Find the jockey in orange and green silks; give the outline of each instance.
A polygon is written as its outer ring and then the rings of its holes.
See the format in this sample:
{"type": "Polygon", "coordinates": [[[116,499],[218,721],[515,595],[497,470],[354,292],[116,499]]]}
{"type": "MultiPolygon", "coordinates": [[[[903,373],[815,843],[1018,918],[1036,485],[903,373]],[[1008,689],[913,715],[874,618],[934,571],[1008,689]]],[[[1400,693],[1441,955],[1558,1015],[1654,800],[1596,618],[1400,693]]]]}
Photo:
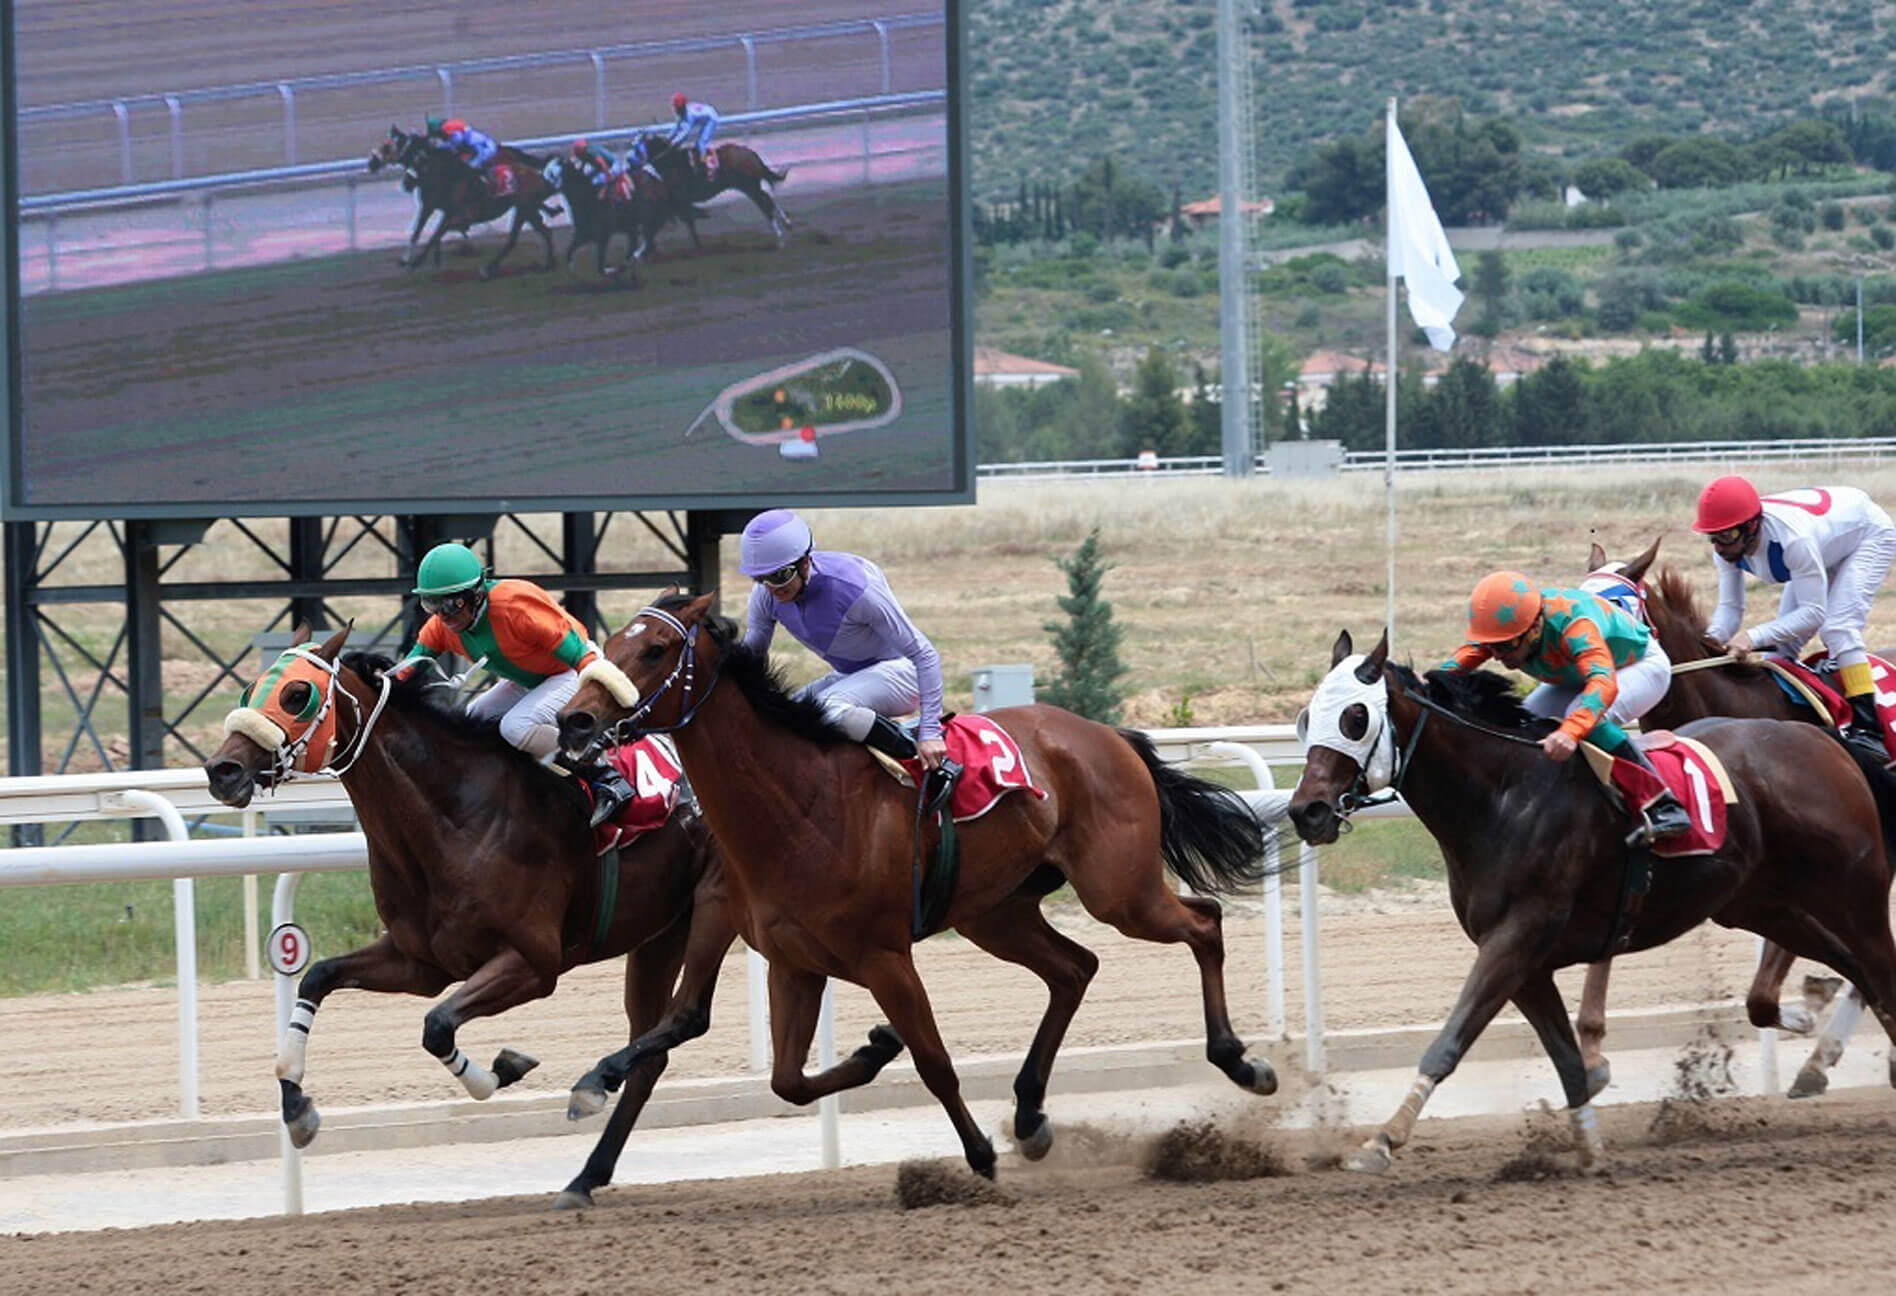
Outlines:
{"type": "MultiPolygon", "coordinates": [[[[419,631],[416,644],[394,669],[398,676],[408,676],[424,662],[448,652],[473,660],[501,678],[466,706],[468,715],[497,721],[503,739],[542,761],[553,761],[558,752],[557,714],[577,690],[584,672],[616,672],[581,625],[540,586],[524,579],[489,579],[480,558],[463,544],[447,543],[433,547],[419,565],[415,593],[430,616],[419,631]]],[[[601,822],[632,796],[632,790],[607,762],[579,770],[595,789],[595,823],[601,822]]]]}
{"type": "MultiPolygon", "coordinates": [[[[1603,599],[1579,589],[1540,588],[1519,572],[1502,571],[1482,579],[1470,595],[1467,641],[1440,668],[1466,673],[1492,658],[1543,682],[1523,703],[1533,714],[1561,718],[1558,727],[1541,741],[1544,754],[1557,761],[1568,759],[1582,740],[1652,771],[1652,767],[1620,725],[1638,718],[1664,697],[1671,678],[1670,663],[1650,629],[1603,599]]],[[[1648,807],[1656,836],[1665,836],[1690,826],[1683,806],[1668,798],[1648,807]]]]}

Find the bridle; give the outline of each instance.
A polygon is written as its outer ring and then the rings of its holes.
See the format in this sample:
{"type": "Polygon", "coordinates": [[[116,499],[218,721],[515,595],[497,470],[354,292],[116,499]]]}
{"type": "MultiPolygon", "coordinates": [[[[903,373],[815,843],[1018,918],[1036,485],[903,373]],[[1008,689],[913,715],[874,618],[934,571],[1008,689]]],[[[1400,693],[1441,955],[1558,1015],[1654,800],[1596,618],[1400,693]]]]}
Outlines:
{"type": "Polygon", "coordinates": [[[388,702],[393,686],[392,676],[384,671],[378,696],[365,720],[361,704],[348,689],[339,690],[354,715],[355,731],[348,749],[334,760],[334,724],[326,724],[335,713],[339,668],[305,645],[288,648],[278,659],[296,658],[323,672],[322,700],[312,715],[295,718],[303,725],[295,735],[256,706],[244,705],[232,711],[225,721],[225,733],[240,732],[256,743],[256,720],[275,728],[283,740],[273,745],[257,742],[271,752],[271,765],[258,775],[258,782],[269,790],[302,774],[323,774],[339,777],[351,770],[367,748],[368,741],[388,702]],[[325,734],[323,746],[312,761],[309,746],[318,733],[325,734]],[[239,721],[238,716],[255,716],[255,721],[239,721]]]}
{"type": "Polygon", "coordinates": [[[678,657],[669,673],[656,689],[640,698],[629,712],[603,731],[602,738],[609,735],[614,742],[628,742],[646,734],[675,732],[688,724],[709,697],[721,674],[723,654],[718,655],[702,692],[694,699],[697,638],[703,623],[695,623],[688,627],[671,613],[653,606],[645,606],[634,618],[634,622],[649,616],[676,631],[682,640],[678,657]],[[680,716],[675,722],[664,725],[648,725],[639,723],[674,686],[680,691],[680,716]]]}

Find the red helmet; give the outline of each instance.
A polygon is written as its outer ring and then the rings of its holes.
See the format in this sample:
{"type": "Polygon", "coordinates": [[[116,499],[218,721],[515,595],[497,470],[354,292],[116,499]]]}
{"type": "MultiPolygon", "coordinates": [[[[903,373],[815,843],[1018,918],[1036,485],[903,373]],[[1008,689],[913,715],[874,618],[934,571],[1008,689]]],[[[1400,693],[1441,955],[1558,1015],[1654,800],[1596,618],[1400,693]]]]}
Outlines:
{"type": "Polygon", "coordinates": [[[588,147],[588,140],[584,137],[579,137],[572,141],[569,152],[576,156],[585,153],[588,147]]]}
{"type": "Polygon", "coordinates": [[[1744,477],[1732,475],[1715,479],[1704,488],[1698,501],[1695,531],[1708,534],[1737,527],[1760,515],[1762,511],[1762,502],[1756,489],[1744,477]]]}
{"type": "Polygon", "coordinates": [[[450,135],[468,130],[467,124],[464,120],[454,116],[442,123],[442,134],[450,135]]]}
{"type": "Polygon", "coordinates": [[[675,112],[681,112],[686,108],[689,101],[687,96],[684,92],[680,91],[673,94],[671,101],[672,107],[675,112]]]}
{"type": "Polygon", "coordinates": [[[1470,595],[1467,637],[1473,643],[1497,643],[1516,638],[1528,629],[1541,609],[1542,597],[1540,592],[1525,575],[1514,571],[1500,571],[1483,578],[1474,588],[1470,595]]]}

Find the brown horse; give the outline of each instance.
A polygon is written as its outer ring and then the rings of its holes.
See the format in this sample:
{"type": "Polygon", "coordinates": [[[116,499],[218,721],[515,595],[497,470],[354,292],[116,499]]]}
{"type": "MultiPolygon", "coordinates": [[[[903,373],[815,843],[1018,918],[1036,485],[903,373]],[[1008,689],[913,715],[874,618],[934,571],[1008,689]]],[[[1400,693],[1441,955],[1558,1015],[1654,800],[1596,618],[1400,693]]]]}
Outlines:
{"type": "Polygon", "coordinates": [[[404,169],[403,188],[417,194],[418,213],[401,266],[413,270],[432,253],[437,269],[441,264],[441,241],[450,230],[466,235],[471,227],[513,215],[506,244],[481,269],[481,278],[490,279],[516,244],[523,224],[531,224],[543,239],[547,251],[543,271],[554,269],[554,244],[545,218],[559,213],[552,203],[554,189],[541,172],[547,160],[503,144],[487,174],[479,173],[465,163],[444,142],[391,127],[389,137],[368,155],[368,168],[372,173],[390,165],[404,169]],[[415,245],[429,217],[438,211],[441,217],[427,243],[417,250],[415,245]],[[513,183],[510,193],[496,193],[493,182],[503,167],[513,183]]]}
{"type": "MultiPolygon", "coordinates": [[[[967,1109],[912,959],[914,797],[878,769],[869,751],[832,728],[819,706],[791,699],[763,655],[744,648],[731,621],[711,615],[712,596],[666,595],[609,638],[602,650],[618,672],[584,681],[560,718],[563,743],[582,749],[609,725],[624,719],[646,730],[675,730],[680,758],[722,847],[741,933],[768,961],[776,1094],[799,1105],[870,1078],[906,1043],[921,1078],[950,1115],[972,1169],[992,1177],[996,1152],[967,1109]],[[892,1025],[826,1078],[802,1073],[827,976],[866,986],[892,1025]]],[[[1262,877],[1263,831],[1239,797],[1163,764],[1143,736],[1101,725],[1050,705],[996,710],[991,717],[1016,740],[1043,799],[1017,791],[960,829],[963,866],[944,923],[990,953],[1035,971],[1050,989],[1047,1008],[1015,1084],[1014,1136],[1024,1156],[1044,1156],[1053,1136],[1042,1106],[1054,1056],[1098,962],[1094,955],[1050,927],[1039,900],[1065,880],[1093,916],[1138,939],[1188,943],[1199,965],[1210,1060],[1239,1086],[1260,1094],[1275,1091],[1275,1075],[1264,1061],[1251,1059],[1230,1025],[1225,999],[1220,905],[1203,892],[1249,883],[1262,877]],[[1164,881],[1166,866],[1198,894],[1179,896],[1164,881]]],[[[601,1063],[575,1090],[601,1092],[625,1066],[678,1037],[662,1031],[601,1063]]]]}
{"type": "MultiPolygon", "coordinates": [[[[511,1049],[502,1050],[491,1070],[469,1059],[454,1043],[460,1025],[550,994],[566,970],[628,953],[623,1006],[634,1038],[657,1022],[670,1000],[673,1014],[707,1018],[716,972],[735,934],[725,910],[722,868],[707,829],[685,808],[620,852],[612,874],[595,858],[585,799],[571,784],[447,704],[430,699],[422,677],[396,683],[382,658],[341,653],[347,627],[311,650],[306,632],[250,690],[226,724],[227,738],[204,766],[213,795],[234,808],[296,771],[337,770],[369,840],[369,880],[386,934],[363,948],[314,963],[303,977],[277,1066],[284,1122],[298,1148],[314,1138],[321,1118],[302,1088],[306,1042],[314,1014],[331,991],[343,988],[433,996],[457,980],[463,984],[426,1014],[421,1043],[479,1100],[518,1079],[537,1064],[511,1049]]],[[[557,1199],[562,1206],[590,1204],[592,1190],[608,1182],[627,1136],[666,1063],[655,1056],[633,1078],[584,1169],[557,1199]]]]}
{"type": "MultiPolygon", "coordinates": [[[[1571,1113],[1583,1168],[1598,1169],[1604,1156],[1584,1063],[1553,972],[1595,959],[1621,925],[1627,824],[1610,809],[1586,763],[1545,760],[1538,743],[1550,724],[1527,713],[1499,673],[1432,673],[1426,681],[1387,661],[1387,636],[1366,656],[1356,655],[1345,631],[1306,714],[1311,746],[1288,813],[1305,842],[1330,843],[1384,761],[1369,754],[1390,752],[1394,787],[1442,847],[1456,916],[1479,951],[1448,1022],[1422,1058],[1418,1079],[1397,1113],[1347,1164],[1352,1169],[1380,1173],[1409,1137],[1422,1106],[1505,1002],[1512,1001],[1532,1025],[1558,1072],[1571,1113]]],[[[1682,728],[1721,759],[1738,793],[1723,842],[1715,854],[1659,860],[1645,902],[1625,920],[1630,949],[1667,943],[1705,920],[1752,930],[1803,956],[1824,961],[1864,989],[1893,1042],[1896,1037],[1896,948],[1887,917],[1892,870],[1882,844],[1896,796],[1874,791],[1843,746],[1808,725],[1712,718],[1682,728]]]]}
{"type": "MultiPolygon", "coordinates": [[[[718,163],[709,175],[695,167],[685,146],[671,144],[664,136],[649,132],[639,140],[652,166],[658,170],[684,202],[700,204],[731,188],[747,196],[769,223],[779,247],[783,245],[793,224],[781,205],[764,186],[782,184],[790,170],[774,171],[748,146],[732,143],[718,144],[710,150],[718,163]]],[[[698,246],[695,225],[691,229],[694,246],[698,246]]]]}
{"type": "MultiPolygon", "coordinates": [[[[1830,719],[1790,696],[1773,672],[1754,661],[1733,661],[1704,638],[1708,622],[1682,573],[1667,567],[1647,581],[1661,543],[1657,538],[1646,550],[1624,564],[1610,564],[1599,544],[1590,546],[1589,572],[1613,569],[1644,591],[1646,618],[1674,666],[1674,677],[1665,697],[1641,719],[1647,729],[1671,728],[1705,717],[1722,716],[1800,721],[1832,729],[1830,719]]],[[[1795,958],[1788,950],[1767,941],[1746,999],[1747,1015],[1754,1026],[1808,1035],[1817,1025],[1811,1005],[1784,1007],[1781,990],[1795,958]]],[[[1590,966],[1576,1023],[1590,1072],[1602,1086],[1609,1070],[1602,1052],[1609,962],[1590,966]]],[[[1828,1088],[1826,1069],[1841,1053],[1841,1040],[1827,1034],[1796,1076],[1788,1092],[1791,1097],[1812,1097],[1828,1088]]],[[[1873,784],[1886,778],[1875,759],[1856,762],[1873,784]]],[[[1851,1026],[1862,1003],[1860,991],[1851,989],[1852,1007],[1842,1010],[1851,1026]]],[[[1890,1062],[1890,1082],[1896,1087],[1896,1054],[1890,1062]]]]}

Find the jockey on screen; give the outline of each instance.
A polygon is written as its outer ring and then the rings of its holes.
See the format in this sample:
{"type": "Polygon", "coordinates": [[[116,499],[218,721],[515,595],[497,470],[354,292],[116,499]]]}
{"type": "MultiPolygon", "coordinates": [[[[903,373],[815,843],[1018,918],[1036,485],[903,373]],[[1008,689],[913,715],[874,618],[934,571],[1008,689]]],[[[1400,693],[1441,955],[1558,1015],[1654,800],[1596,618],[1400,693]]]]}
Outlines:
{"type": "MultiPolygon", "coordinates": [[[[1467,642],[1438,669],[1468,673],[1492,657],[1543,682],[1524,701],[1525,708],[1537,716],[1562,717],[1559,727],[1540,741],[1544,754],[1557,762],[1569,759],[1582,739],[1659,777],[1650,761],[1619,725],[1638,718],[1664,697],[1671,679],[1671,663],[1648,627],[1600,598],[1580,590],[1539,589],[1520,573],[1503,571],[1484,577],[1471,591],[1467,642]]],[[[1646,808],[1654,837],[1664,838],[1691,827],[1686,809],[1668,790],[1646,808]]]]}
{"type": "MultiPolygon", "coordinates": [[[[498,721],[500,735],[515,747],[544,762],[558,764],[557,714],[578,688],[579,671],[602,656],[579,622],[536,583],[519,579],[489,580],[478,556],[463,544],[445,543],[430,549],[419,566],[414,592],[430,615],[419,631],[416,644],[393,671],[401,679],[445,652],[482,664],[500,679],[494,686],[467,703],[468,715],[498,721]]],[[[587,780],[594,792],[593,824],[604,822],[634,796],[633,790],[609,763],[569,769],[587,780]]]]}
{"type": "Polygon", "coordinates": [[[591,144],[582,136],[574,141],[568,150],[571,160],[591,182],[601,197],[605,197],[611,182],[624,172],[626,166],[603,147],[591,144]]]}
{"type": "Polygon", "coordinates": [[[941,720],[943,689],[939,657],[931,642],[910,621],[875,563],[853,554],[814,550],[811,529],[792,510],[774,509],[757,515],[745,528],[740,541],[740,571],[755,581],[749,600],[745,647],[765,653],[778,624],[828,664],[831,672],[798,690],[798,695],[821,703],[834,723],[850,737],[897,759],[918,758],[927,769],[935,769],[946,755],[941,720]],[[920,709],[920,721],[914,745],[889,718],[920,709]]]}
{"type": "Polygon", "coordinates": [[[1763,499],[1745,477],[1729,476],[1711,481],[1701,493],[1694,528],[1710,540],[1719,582],[1719,603],[1705,634],[1709,641],[1741,658],[1756,648],[1794,657],[1812,635],[1820,632],[1853,714],[1846,737],[1863,740],[1881,754],[1883,747],[1863,630],[1875,595],[1896,556],[1896,529],[1887,513],[1859,489],[1844,486],[1786,491],[1763,499]],[[1784,585],[1776,618],[1742,631],[1746,574],[1784,585]]]}
{"type": "Polygon", "coordinates": [[[428,135],[443,140],[457,158],[485,182],[488,170],[498,155],[499,145],[491,136],[474,128],[458,117],[442,118],[431,117],[428,121],[428,135]]]}
{"type": "Polygon", "coordinates": [[[703,175],[705,168],[705,158],[721,120],[719,113],[711,106],[705,103],[691,100],[681,90],[672,96],[671,104],[677,120],[667,138],[667,143],[676,146],[686,146],[696,170],[703,175]]]}

